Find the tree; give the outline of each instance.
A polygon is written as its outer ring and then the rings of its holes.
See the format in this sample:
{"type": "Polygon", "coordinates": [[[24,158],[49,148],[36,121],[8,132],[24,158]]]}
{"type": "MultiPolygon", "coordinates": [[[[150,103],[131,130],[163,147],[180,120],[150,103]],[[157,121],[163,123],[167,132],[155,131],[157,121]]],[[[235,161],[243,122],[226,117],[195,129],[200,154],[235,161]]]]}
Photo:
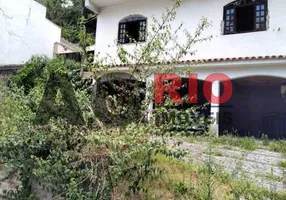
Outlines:
{"type": "Polygon", "coordinates": [[[84,0],[35,0],[47,7],[47,18],[49,19],[58,25],[62,27],[62,37],[73,43],[77,43],[80,41],[79,36],[80,32],[80,28],[79,23],[83,15],[86,19],[87,18],[93,15],[92,14],[89,10],[85,8],[84,0]]]}

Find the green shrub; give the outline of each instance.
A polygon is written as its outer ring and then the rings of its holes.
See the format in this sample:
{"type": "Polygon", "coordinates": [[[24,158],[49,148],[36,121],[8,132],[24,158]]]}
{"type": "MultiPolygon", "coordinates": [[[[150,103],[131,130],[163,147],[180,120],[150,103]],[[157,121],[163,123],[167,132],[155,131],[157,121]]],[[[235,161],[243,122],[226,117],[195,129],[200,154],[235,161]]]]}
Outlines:
{"type": "MultiPolygon", "coordinates": [[[[141,188],[142,183],[156,174],[156,167],[152,166],[154,162],[152,157],[158,153],[173,157],[181,157],[184,152],[170,150],[166,148],[165,144],[157,141],[150,141],[149,134],[159,132],[151,125],[133,123],[126,126],[119,127],[97,127],[95,128],[87,123],[90,116],[90,110],[91,102],[87,94],[83,91],[76,91],[75,95],[83,111],[86,123],[80,126],[71,125],[65,120],[59,117],[52,117],[45,125],[38,125],[34,124],[37,109],[31,106],[31,102],[37,107],[38,103],[34,100],[39,99],[43,93],[42,87],[45,80],[43,77],[49,77],[44,75],[41,79],[35,79],[37,84],[34,88],[30,88],[28,94],[24,91],[24,87],[19,88],[12,85],[8,88],[3,86],[3,93],[0,106],[1,110],[0,149],[0,157],[7,167],[9,171],[9,176],[16,176],[21,181],[21,187],[16,190],[12,190],[7,193],[9,199],[25,200],[28,199],[36,199],[38,195],[33,189],[35,183],[39,183],[43,187],[43,191],[50,191],[55,198],[58,197],[69,200],[82,199],[86,200],[91,199],[112,199],[114,188],[123,180],[128,180],[128,186],[125,192],[129,194],[138,192],[141,188]]],[[[58,65],[63,64],[60,60],[47,61],[58,65]]],[[[61,105],[62,101],[60,97],[57,103],[61,105]]]]}
{"type": "Polygon", "coordinates": [[[181,182],[174,182],[173,184],[172,182],[172,187],[176,196],[179,196],[184,195],[188,192],[189,188],[188,187],[185,183],[181,182]]]}
{"type": "Polygon", "coordinates": [[[269,145],[269,141],[268,136],[269,135],[263,134],[261,140],[262,138],[263,144],[264,146],[268,146],[269,145]]]}
{"type": "Polygon", "coordinates": [[[33,113],[28,105],[30,100],[26,95],[25,97],[23,90],[14,87],[10,90],[9,88],[2,84],[0,84],[1,97],[0,100],[0,126],[1,124],[0,133],[0,137],[3,137],[14,133],[15,132],[19,131],[20,132],[24,130],[31,125],[31,120],[35,117],[35,113],[33,113]]]}
{"type": "Polygon", "coordinates": [[[282,168],[286,169],[286,161],[284,160],[285,161],[280,161],[279,166],[282,168]]]}
{"type": "Polygon", "coordinates": [[[278,141],[272,141],[269,146],[269,149],[276,152],[280,152],[284,154],[285,156],[286,154],[286,141],[284,140],[280,140],[278,141]]]}

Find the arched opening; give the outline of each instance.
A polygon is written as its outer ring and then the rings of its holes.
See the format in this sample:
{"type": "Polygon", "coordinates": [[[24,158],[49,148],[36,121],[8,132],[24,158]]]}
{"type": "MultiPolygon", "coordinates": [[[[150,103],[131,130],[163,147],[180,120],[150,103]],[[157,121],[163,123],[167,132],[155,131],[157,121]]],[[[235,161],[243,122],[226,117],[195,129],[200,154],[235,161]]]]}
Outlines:
{"type": "Polygon", "coordinates": [[[286,99],[284,96],[284,91],[286,78],[281,78],[270,76],[252,76],[248,77],[240,78],[232,80],[233,86],[233,94],[230,100],[226,103],[220,105],[219,124],[219,130],[221,134],[237,132],[241,136],[250,136],[261,137],[263,133],[269,136],[267,137],[275,139],[286,138],[286,99]]]}
{"type": "Polygon", "coordinates": [[[94,110],[97,117],[101,118],[101,121],[108,123],[115,123],[120,124],[130,120],[133,120],[140,116],[140,107],[142,102],[145,98],[145,90],[146,86],[145,82],[137,80],[131,75],[124,73],[110,73],[104,75],[98,79],[95,88],[94,87],[93,102],[94,110]]]}

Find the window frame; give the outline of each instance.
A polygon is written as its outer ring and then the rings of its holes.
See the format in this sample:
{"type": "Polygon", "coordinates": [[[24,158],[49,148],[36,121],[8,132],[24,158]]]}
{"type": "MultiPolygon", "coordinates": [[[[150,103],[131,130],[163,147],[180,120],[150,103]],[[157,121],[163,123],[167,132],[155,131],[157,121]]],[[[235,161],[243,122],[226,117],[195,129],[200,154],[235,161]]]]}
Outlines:
{"type": "Polygon", "coordinates": [[[120,20],[120,21],[118,25],[118,36],[117,40],[119,44],[132,44],[140,42],[144,42],[146,41],[147,23],[147,17],[145,17],[141,15],[132,15],[120,20]],[[138,41],[130,41],[130,39],[127,34],[121,31],[126,31],[126,24],[128,23],[132,23],[133,22],[137,22],[139,23],[139,36],[138,41]],[[140,31],[143,31],[143,36],[140,36],[140,31]],[[121,41],[122,37],[124,37],[124,41],[121,41]],[[140,37],[144,38],[142,39],[140,39],[140,37]],[[125,27],[122,28],[122,26],[125,26],[125,27]],[[142,24],[141,26],[140,24],[141,22],[142,24]],[[140,30],[141,28],[144,30],[140,30]]]}
{"type": "MultiPolygon", "coordinates": [[[[237,0],[228,4],[223,7],[223,35],[228,35],[245,33],[258,32],[267,30],[268,14],[268,0],[257,0],[253,1],[249,0],[237,0]],[[238,7],[242,7],[249,6],[252,5],[254,6],[254,25],[253,30],[249,31],[245,31],[237,32],[237,14],[236,10],[238,7]],[[256,9],[258,5],[264,5],[264,27],[257,29],[256,27],[257,23],[256,18],[257,20],[257,11],[256,9]],[[227,32],[226,29],[227,10],[231,10],[229,9],[234,9],[234,10],[233,31],[227,32]],[[247,2],[250,1],[252,2],[247,2]]],[[[260,12],[262,11],[260,10],[259,10],[260,12]]]]}

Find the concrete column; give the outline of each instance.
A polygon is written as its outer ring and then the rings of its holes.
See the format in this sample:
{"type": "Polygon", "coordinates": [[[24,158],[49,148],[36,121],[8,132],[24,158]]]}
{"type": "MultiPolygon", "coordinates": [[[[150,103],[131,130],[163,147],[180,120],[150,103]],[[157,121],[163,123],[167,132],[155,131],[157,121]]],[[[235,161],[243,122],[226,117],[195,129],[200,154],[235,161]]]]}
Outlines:
{"type": "Polygon", "coordinates": [[[153,95],[154,87],[154,75],[151,75],[151,76],[147,78],[146,83],[146,99],[149,104],[148,103],[147,114],[147,119],[149,122],[152,116],[153,109],[154,103],[153,98],[154,100],[154,93],[153,95]]]}
{"type": "MultiPolygon", "coordinates": [[[[211,132],[217,133],[216,134],[216,136],[219,137],[219,104],[215,104],[212,100],[211,107],[211,116],[213,120],[213,123],[212,123],[210,128],[211,132]]],[[[219,97],[220,95],[220,85],[219,81],[217,81],[213,83],[212,88],[212,92],[214,96],[219,97]]]]}

